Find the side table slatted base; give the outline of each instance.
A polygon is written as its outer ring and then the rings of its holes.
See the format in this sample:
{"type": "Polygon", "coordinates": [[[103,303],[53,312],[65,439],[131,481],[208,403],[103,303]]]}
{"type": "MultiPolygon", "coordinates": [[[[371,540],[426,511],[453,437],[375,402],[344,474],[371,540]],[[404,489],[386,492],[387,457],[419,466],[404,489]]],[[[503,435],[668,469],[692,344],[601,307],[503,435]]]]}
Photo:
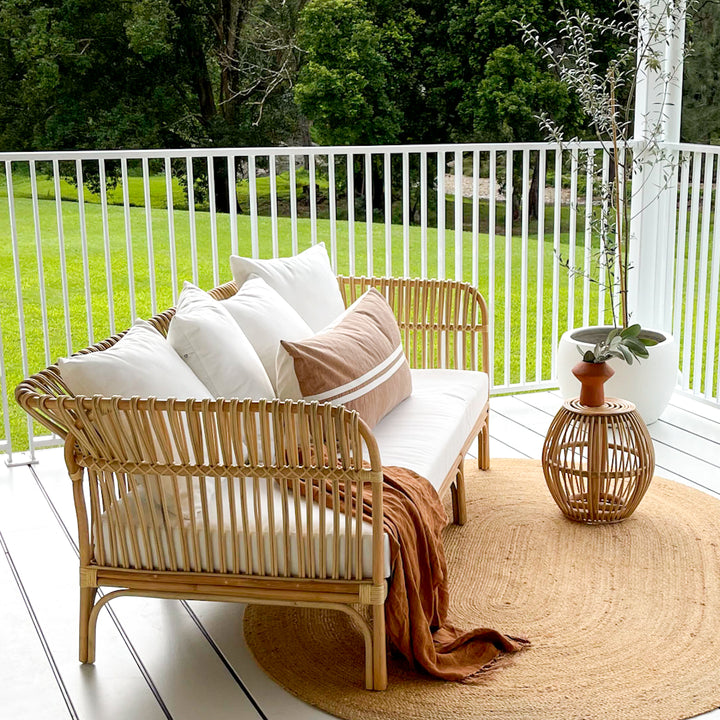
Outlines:
{"type": "Polygon", "coordinates": [[[601,407],[586,407],[576,399],[566,401],[551,423],[543,448],[542,461],[544,474],[549,490],[562,512],[570,519],[591,524],[618,522],[632,515],[647,490],[654,472],[654,448],[646,426],[631,402],[608,397],[601,407]]]}

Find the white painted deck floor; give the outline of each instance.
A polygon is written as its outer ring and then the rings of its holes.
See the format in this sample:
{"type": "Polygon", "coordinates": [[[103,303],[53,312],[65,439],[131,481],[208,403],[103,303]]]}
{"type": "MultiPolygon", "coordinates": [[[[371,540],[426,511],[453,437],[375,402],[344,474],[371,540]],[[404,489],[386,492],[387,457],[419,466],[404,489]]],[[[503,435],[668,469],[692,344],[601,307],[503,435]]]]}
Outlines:
{"type": "MultiPolygon", "coordinates": [[[[119,598],[100,612],[96,664],[84,667],[77,662],[77,628],[78,594],[76,530],[70,486],[59,449],[39,452],[39,464],[0,470],[0,543],[5,557],[0,560],[0,717],[10,720],[80,718],[84,720],[152,720],[163,717],[178,720],[281,720],[317,720],[330,717],[291,696],[268,679],[250,655],[243,641],[242,605],[131,598],[119,598]]],[[[655,444],[658,475],[695,486],[720,497],[720,409],[677,395],[661,419],[650,428],[655,444]]],[[[491,402],[492,457],[539,457],[545,433],[561,401],[555,392],[496,397],[491,402]]],[[[720,720],[720,709],[702,717],[720,720]]]]}

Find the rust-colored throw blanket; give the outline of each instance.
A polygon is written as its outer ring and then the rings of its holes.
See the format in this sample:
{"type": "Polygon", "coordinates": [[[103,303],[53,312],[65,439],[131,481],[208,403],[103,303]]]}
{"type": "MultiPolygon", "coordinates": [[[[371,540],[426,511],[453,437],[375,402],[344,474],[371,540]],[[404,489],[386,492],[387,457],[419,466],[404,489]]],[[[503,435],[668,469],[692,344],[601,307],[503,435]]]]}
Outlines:
{"type": "MultiPolygon", "coordinates": [[[[384,528],[390,539],[392,577],[385,605],[386,633],[391,645],[401,653],[414,668],[420,668],[441,679],[460,681],[488,669],[506,654],[518,651],[529,645],[527,639],[508,636],[491,629],[483,628],[463,631],[447,623],[449,596],[447,570],[441,534],[447,523],[447,516],[436,491],[426,479],[411,470],[402,467],[384,466],[383,499],[384,528]]],[[[363,486],[363,519],[370,520],[372,516],[372,490],[368,483],[363,486]]],[[[332,506],[333,491],[329,480],[325,495],[328,506],[332,506]]],[[[316,502],[320,496],[316,484],[311,491],[316,502]]],[[[344,491],[340,488],[340,503],[345,505],[344,491]]],[[[305,483],[301,481],[301,492],[307,493],[305,483]]],[[[356,497],[351,500],[355,507],[356,497]]]]}
{"type": "MultiPolygon", "coordinates": [[[[393,646],[403,654],[412,665],[419,666],[432,675],[448,680],[463,680],[490,667],[504,654],[517,651],[529,644],[527,640],[504,635],[492,629],[482,628],[463,631],[447,623],[448,603],[448,588],[447,569],[440,531],[448,524],[446,514],[436,492],[427,480],[408,469],[397,467],[384,467],[383,503],[384,527],[390,538],[392,577],[385,609],[387,635],[393,646]]],[[[365,496],[363,514],[368,516],[369,504],[365,496]]]]}

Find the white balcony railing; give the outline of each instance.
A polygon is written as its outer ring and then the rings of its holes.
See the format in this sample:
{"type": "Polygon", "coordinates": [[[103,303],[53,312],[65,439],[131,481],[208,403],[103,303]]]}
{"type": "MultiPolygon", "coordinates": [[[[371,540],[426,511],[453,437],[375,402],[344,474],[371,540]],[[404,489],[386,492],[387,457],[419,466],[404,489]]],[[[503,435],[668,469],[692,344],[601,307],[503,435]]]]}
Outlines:
{"type": "Polygon", "coordinates": [[[674,263],[673,332],[680,343],[680,388],[696,396],[720,404],[720,361],[718,327],[720,320],[719,285],[720,277],[720,204],[717,191],[717,178],[720,171],[720,147],[684,145],[667,146],[677,150],[680,156],[678,204],[674,263]]]}
{"type": "MultiPolygon", "coordinates": [[[[495,393],[553,387],[555,350],[560,334],[568,327],[609,321],[607,297],[588,279],[567,273],[560,260],[587,269],[600,247],[594,219],[608,211],[599,188],[607,181],[610,162],[598,143],[554,144],[535,143],[506,145],[387,146],[37,153],[0,155],[4,172],[0,177],[0,235],[3,239],[3,294],[0,309],[0,380],[3,437],[0,450],[31,450],[55,442],[17,412],[11,395],[18,380],[57,359],[129,326],[135,316],[148,316],[173,304],[184,279],[208,288],[230,279],[228,256],[232,253],[268,257],[293,253],[323,240],[338,273],[462,278],[479,287],[489,302],[491,321],[491,387],[495,393]]],[[[672,309],[673,329],[682,342],[682,388],[718,402],[718,283],[720,256],[718,208],[714,189],[718,149],[676,146],[681,159],[677,184],[677,249],[670,273],[676,278],[672,309]]]]}

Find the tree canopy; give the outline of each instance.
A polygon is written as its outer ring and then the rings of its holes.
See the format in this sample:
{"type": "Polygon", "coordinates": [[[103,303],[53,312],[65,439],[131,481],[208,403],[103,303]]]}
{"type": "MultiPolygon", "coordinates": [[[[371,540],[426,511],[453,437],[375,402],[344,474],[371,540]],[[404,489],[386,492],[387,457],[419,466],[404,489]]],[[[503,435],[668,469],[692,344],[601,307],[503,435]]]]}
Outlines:
{"type": "Polygon", "coordinates": [[[204,145],[253,145],[278,143],[296,131],[298,117],[290,90],[299,61],[299,52],[294,43],[295,22],[305,0],[288,0],[279,4],[270,0],[103,0],[1,0],[0,7],[0,146],[4,149],[160,147],[204,145]]]}
{"type": "Polygon", "coordinates": [[[685,63],[683,97],[683,113],[681,133],[683,141],[705,143],[720,143],[720,3],[708,1],[699,6],[688,29],[687,36],[692,45],[692,51],[685,63]]]}
{"type": "MultiPolygon", "coordinates": [[[[523,46],[519,22],[526,19],[542,32],[551,33],[559,16],[557,3],[544,0],[509,2],[502,0],[471,0],[461,3],[414,0],[311,0],[302,15],[301,45],[308,55],[296,85],[296,98],[301,110],[312,121],[314,134],[319,142],[387,142],[516,141],[543,139],[536,117],[542,110],[577,133],[582,133],[583,123],[579,107],[558,78],[532,50],[523,46]]],[[[575,4],[581,9],[607,13],[616,12],[615,2],[579,0],[575,4]]]]}
{"type": "MultiPolygon", "coordinates": [[[[543,139],[535,116],[544,111],[574,135],[586,132],[579,106],[546,63],[522,43],[521,19],[552,38],[560,7],[552,0],[186,0],[0,0],[0,150],[269,145],[307,143],[309,123],[316,142],[338,144],[469,141],[521,141],[543,139]]],[[[687,62],[684,139],[705,140],[720,137],[720,120],[714,99],[714,60],[720,51],[716,33],[717,5],[709,5],[694,27],[696,58],[687,62]]],[[[612,0],[571,0],[570,7],[606,17],[618,11],[612,0]]],[[[606,52],[613,53],[611,37],[606,52]]]]}

